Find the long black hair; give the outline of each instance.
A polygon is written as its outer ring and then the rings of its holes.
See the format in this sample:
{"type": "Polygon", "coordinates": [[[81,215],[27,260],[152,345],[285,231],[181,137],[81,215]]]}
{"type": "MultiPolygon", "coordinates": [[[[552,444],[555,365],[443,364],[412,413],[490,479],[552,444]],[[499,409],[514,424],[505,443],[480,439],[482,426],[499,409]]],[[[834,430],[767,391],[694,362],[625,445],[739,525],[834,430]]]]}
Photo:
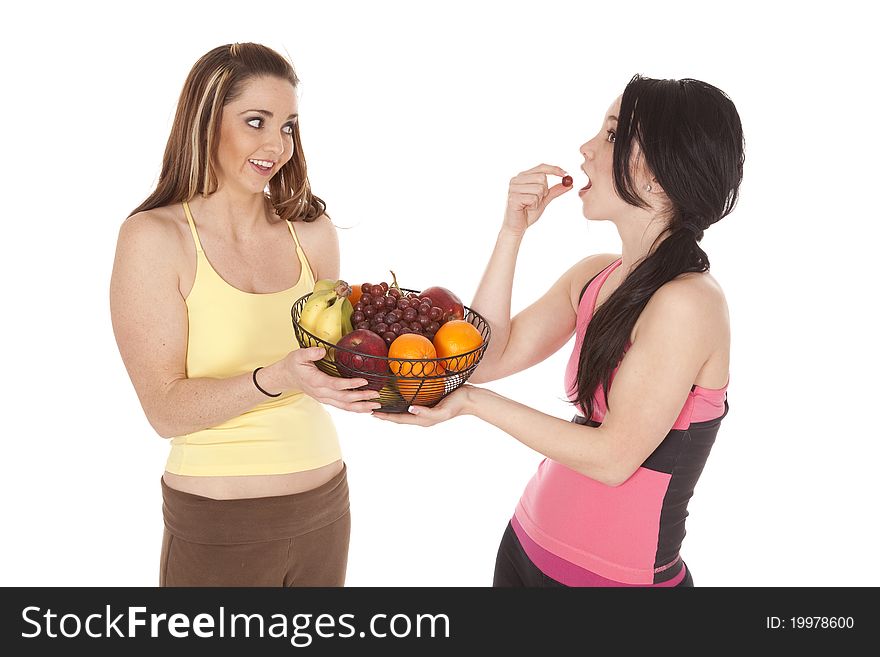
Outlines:
{"type": "Polygon", "coordinates": [[[635,323],[653,294],[664,284],[687,272],[703,272],[709,270],[709,258],[699,245],[705,230],[732,211],[737,201],[743,173],[744,143],[741,122],[734,104],[723,91],[707,83],[692,79],[670,80],[651,79],[636,75],[628,83],[622,96],[613,155],[613,175],[616,192],[626,203],[646,209],[649,205],[637,192],[631,162],[633,146],[637,144],[646,165],[669,199],[668,225],[646,256],[597,310],[588,326],[580,353],[574,403],[582,407],[590,419],[594,409],[594,395],[601,384],[607,402],[612,373],[622,359],[635,323]]]}

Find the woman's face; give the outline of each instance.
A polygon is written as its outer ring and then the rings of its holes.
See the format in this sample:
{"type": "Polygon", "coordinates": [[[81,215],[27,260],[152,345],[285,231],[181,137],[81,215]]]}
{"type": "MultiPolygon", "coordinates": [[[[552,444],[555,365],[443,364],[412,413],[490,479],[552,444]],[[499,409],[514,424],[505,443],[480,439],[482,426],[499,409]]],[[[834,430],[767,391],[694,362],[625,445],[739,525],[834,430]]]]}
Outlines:
{"type": "MultiPolygon", "coordinates": [[[[613,157],[621,99],[619,96],[611,105],[606,113],[599,131],[594,137],[580,147],[580,151],[584,158],[584,163],[581,168],[589,178],[588,184],[579,191],[583,206],[583,213],[586,218],[596,220],[621,219],[633,213],[634,208],[619,197],[614,187],[613,174],[613,157]]],[[[639,162],[639,151],[637,143],[632,145],[632,162],[639,162]]],[[[636,173],[633,181],[640,184],[646,176],[636,173]]]]}
{"type": "Polygon", "coordinates": [[[269,181],[293,155],[294,141],[293,134],[298,112],[298,107],[295,88],[286,80],[274,77],[258,77],[245,82],[240,95],[223,108],[217,157],[219,182],[253,193],[262,193],[269,181]]]}

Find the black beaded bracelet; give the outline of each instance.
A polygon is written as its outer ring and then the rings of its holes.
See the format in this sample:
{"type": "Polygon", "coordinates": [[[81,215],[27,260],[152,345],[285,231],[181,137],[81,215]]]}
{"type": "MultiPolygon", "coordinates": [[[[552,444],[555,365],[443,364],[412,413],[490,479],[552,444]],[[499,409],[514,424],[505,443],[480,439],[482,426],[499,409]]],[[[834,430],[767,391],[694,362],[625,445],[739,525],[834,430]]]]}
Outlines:
{"type": "Polygon", "coordinates": [[[282,393],[277,393],[273,394],[268,392],[261,387],[258,383],[256,377],[257,372],[264,368],[262,367],[257,367],[252,374],[253,383],[258,390],[266,396],[275,398],[281,396],[282,393]]]}

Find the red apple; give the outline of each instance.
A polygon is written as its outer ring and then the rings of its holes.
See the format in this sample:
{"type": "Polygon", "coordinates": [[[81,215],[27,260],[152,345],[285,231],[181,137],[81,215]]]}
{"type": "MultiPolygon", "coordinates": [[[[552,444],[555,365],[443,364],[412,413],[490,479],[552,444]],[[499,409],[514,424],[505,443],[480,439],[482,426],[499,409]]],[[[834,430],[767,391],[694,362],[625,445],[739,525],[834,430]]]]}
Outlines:
{"type": "Polygon", "coordinates": [[[338,372],[344,377],[351,378],[364,378],[369,382],[363,389],[379,390],[385,385],[388,363],[385,359],[388,355],[388,347],[384,339],[373,331],[366,329],[357,329],[342,337],[336,344],[336,364],[338,372]]]}
{"type": "Polygon", "coordinates": [[[459,297],[447,288],[437,286],[433,286],[421,291],[420,296],[430,298],[433,306],[442,308],[444,314],[440,321],[444,322],[455,319],[464,319],[464,307],[459,297]]]}

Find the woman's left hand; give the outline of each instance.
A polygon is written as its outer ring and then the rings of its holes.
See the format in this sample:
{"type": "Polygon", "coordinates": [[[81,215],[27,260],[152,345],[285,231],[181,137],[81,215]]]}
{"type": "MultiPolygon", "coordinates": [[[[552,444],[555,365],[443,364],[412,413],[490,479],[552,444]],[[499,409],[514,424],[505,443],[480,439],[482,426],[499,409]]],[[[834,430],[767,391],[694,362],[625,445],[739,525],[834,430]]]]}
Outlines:
{"type": "Polygon", "coordinates": [[[411,405],[408,413],[386,413],[374,411],[372,415],[377,418],[401,424],[414,425],[428,427],[461,415],[470,414],[471,394],[474,389],[473,386],[465,384],[447,396],[433,407],[411,405]]]}

